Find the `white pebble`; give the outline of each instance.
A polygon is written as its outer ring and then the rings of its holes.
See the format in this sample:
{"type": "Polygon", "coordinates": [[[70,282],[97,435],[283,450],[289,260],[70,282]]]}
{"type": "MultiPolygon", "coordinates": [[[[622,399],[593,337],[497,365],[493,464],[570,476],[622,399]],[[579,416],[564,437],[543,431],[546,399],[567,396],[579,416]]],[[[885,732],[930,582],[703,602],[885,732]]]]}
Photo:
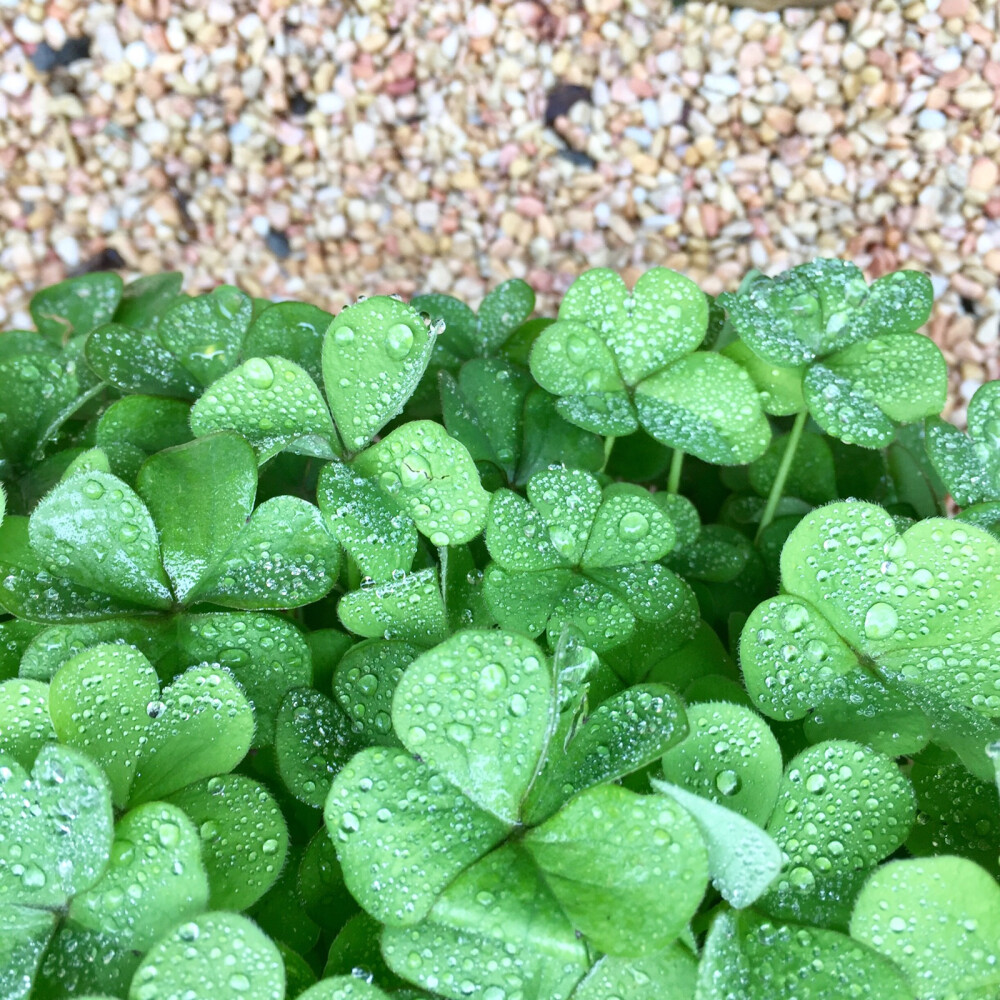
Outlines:
{"type": "Polygon", "coordinates": [[[0,75],[0,91],[12,97],[20,97],[25,93],[28,88],[28,80],[25,74],[14,72],[8,72],[0,75]]]}
{"type": "Polygon", "coordinates": [[[611,215],[611,209],[609,204],[605,202],[599,202],[594,209],[594,215],[596,223],[602,228],[607,226],[611,215]]]}
{"type": "Polygon", "coordinates": [[[39,43],[43,40],[44,34],[43,28],[41,24],[22,14],[15,18],[12,31],[15,37],[20,41],[27,44],[35,44],[39,43]]]}
{"type": "Polygon", "coordinates": [[[95,29],[93,39],[96,56],[110,64],[120,63],[124,57],[124,50],[114,25],[108,23],[100,23],[95,29]]]}
{"type": "Polygon", "coordinates": [[[947,123],[947,117],[941,110],[925,108],[921,111],[917,117],[917,125],[921,130],[930,131],[935,131],[944,129],[947,123]]]}
{"type": "Polygon", "coordinates": [[[660,127],[660,114],[659,107],[656,101],[651,98],[645,98],[640,105],[640,109],[642,113],[645,126],[649,129],[654,131],[660,127]]]}
{"type": "Polygon", "coordinates": [[[683,99],[680,94],[672,91],[668,91],[661,94],[658,103],[661,121],[665,125],[672,124],[680,120],[683,109],[683,99]]]}
{"type": "Polygon", "coordinates": [[[946,73],[951,72],[959,68],[962,64],[962,54],[958,48],[952,47],[946,50],[935,57],[933,61],[935,68],[942,73],[946,73]]]}
{"type": "Polygon", "coordinates": [[[377,137],[374,127],[366,121],[359,121],[353,126],[352,135],[358,157],[363,160],[368,158],[375,149],[377,137]]]}
{"type": "Polygon", "coordinates": [[[251,227],[256,234],[262,237],[266,235],[270,229],[270,225],[266,216],[262,215],[258,215],[253,218],[251,222],[251,227]]]}
{"type": "Polygon", "coordinates": [[[740,85],[738,80],[734,76],[727,74],[707,73],[703,78],[703,84],[706,90],[729,97],[737,95],[740,91],[740,85]]]}
{"type": "Polygon", "coordinates": [[[846,168],[839,160],[831,156],[827,156],[824,160],[822,169],[824,175],[829,183],[835,186],[842,185],[846,178],[846,168]]]}
{"type": "Polygon", "coordinates": [[[424,229],[433,229],[438,223],[440,215],[440,209],[436,202],[429,200],[424,200],[417,203],[414,210],[414,216],[418,225],[424,229]]]}
{"type": "Polygon", "coordinates": [[[135,70],[142,70],[148,67],[151,63],[153,58],[153,54],[149,47],[142,40],[137,40],[130,43],[125,47],[124,54],[126,60],[135,70]]]}
{"type": "Polygon", "coordinates": [[[332,115],[337,114],[343,111],[345,104],[343,97],[333,91],[329,91],[317,96],[316,101],[316,107],[319,112],[324,115],[332,115]]]}
{"type": "Polygon", "coordinates": [[[54,244],[54,249],[56,253],[65,264],[69,267],[76,267],[80,262],[81,257],[78,241],[73,237],[67,235],[56,240],[54,244]]]}
{"type": "Polygon", "coordinates": [[[471,38],[489,37],[496,32],[498,24],[497,18],[491,8],[480,3],[471,11],[467,21],[467,30],[471,38]]]}

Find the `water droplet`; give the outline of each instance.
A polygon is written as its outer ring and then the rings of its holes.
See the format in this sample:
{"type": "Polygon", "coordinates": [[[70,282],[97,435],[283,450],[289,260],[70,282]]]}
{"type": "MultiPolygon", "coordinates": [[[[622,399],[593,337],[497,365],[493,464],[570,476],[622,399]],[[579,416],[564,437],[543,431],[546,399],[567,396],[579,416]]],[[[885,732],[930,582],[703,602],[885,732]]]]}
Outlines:
{"type": "Polygon", "coordinates": [[[411,451],[399,464],[399,475],[403,488],[412,489],[425,485],[432,477],[432,472],[429,462],[419,454],[411,451]]]}
{"type": "Polygon", "coordinates": [[[808,610],[804,606],[797,604],[792,604],[785,608],[782,615],[782,624],[785,629],[791,632],[799,631],[808,624],[810,618],[808,610]]]}
{"type": "Polygon", "coordinates": [[[414,342],[413,332],[406,323],[398,323],[387,329],[385,337],[385,349],[390,358],[397,360],[403,360],[408,356],[412,349],[414,342]]]}
{"type": "Polygon", "coordinates": [[[878,602],[869,608],[864,621],[864,629],[867,637],[874,640],[887,638],[895,632],[898,624],[898,616],[895,610],[889,605],[883,602],[878,602]]]}
{"type": "Polygon", "coordinates": [[[89,499],[96,500],[103,496],[104,492],[104,488],[102,484],[95,480],[88,480],[84,485],[82,489],[83,494],[89,499]]]}
{"type": "Polygon", "coordinates": [[[487,663],[480,672],[479,685],[481,693],[488,698],[495,698],[507,685],[507,676],[502,666],[498,663],[487,663]]]}
{"type": "Polygon", "coordinates": [[[812,887],[815,883],[815,877],[809,869],[802,866],[799,866],[792,869],[788,877],[789,883],[795,888],[802,890],[806,890],[812,887]]]}
{"type": "Polygon", "coordinates": [[[514,694],[511,698],[509,704],[509,710],[511,714],[518,717],[524,716],[528,710],[528,703],[524,696],[520,694],[514,694]]]}
{"type": "Polygon", "coordinates": [[[160,842],[163,846],[168,848],[176,846],[180,839],[180,829],[176,824],[170,823],[163,823],[158,827],[157,835],[160,842]]]}
{"type": "Polygon", "coordinates": [[[230,988],[238,992],[243,992],[249,989],[250,982],[247,976],[241,973],[235,973],[228,979],[228,984],[230,988]]]}
{"type": "Polygon", "coordinates": [[[340,327],[334,331],[334,338],[335,342],[344,345],[352,343],[355,337],[355,331],[347,325],[340,327]]]}
{"type": "Polygon", "coordinates": [[[716,787],[721,794],[727,796],[734,795],[740,790],[742,782],[738,774],[734,771],[730,769],[720,771],[716,776],[715,781],[716,787]]]}
{"type": "Polygon", "coordinates": [[[263,390],[270,388],[274,379],[274,372],[270,364],[262,358],[252,358],[245,363],[244,370],[244,375],[248,383],[255,388],[263,390]]]}
{"type": "Polygon", "coordinates": [[[817,793],[822,792],[825,788],[827,783],[826,779],[822,774],[814,773],[806,780],[805,785],[807,790],[812,793],[817,793]]]}
{"type": "Polygon", "coordinates": [[[157,700],[148,703],[146,707],[147,716],[152,719],[158,718],[165,710],[166,706],[164,702],[157,700]]]}
{"type": "Polygon", "coordinates": [[[641,513],[637,511],[631,511],[622,516],[618,523],[618,535],[622,541],[639,541],[648,535],[650,528],[648,519],[641,513]]]}

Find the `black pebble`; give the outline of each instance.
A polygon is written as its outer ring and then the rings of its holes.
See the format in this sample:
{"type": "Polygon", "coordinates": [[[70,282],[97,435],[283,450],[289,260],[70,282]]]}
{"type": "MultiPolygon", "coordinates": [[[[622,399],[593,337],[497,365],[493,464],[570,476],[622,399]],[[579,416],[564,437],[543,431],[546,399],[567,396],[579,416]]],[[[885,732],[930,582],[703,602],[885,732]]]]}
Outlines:
{"type": "Polygon", "coordinates": [[[562,148],[557,151],[557,155],[576,166],[587,169],[594,169],[596,162],[590,155],[584,152],[569,148],[562,148]]]}
{"type": "Polygon", "coordinates": [[[580,85],[568,84],[558,84],[548,92],[544,118],[546,126],[552,126],[558,117],[566,114],[573,105],[580,101],[591,102],[591,89],[580,85]]]}
{"type": "Polygon", "coordinates": [[[265,243],[268,248],[278,259],[283,260],[288,258],[291,254],[291,250],[288,238],[284,233],[271,229],[267,234],[265,238],[265,243]]]}
{"type": "Polygon", "coordinates": [[[90,39],[84,37],[68,38],[61,49],[53,49],[47,42],[43,42],[38,45],[31,57],[32,63],[36,70],[43,73],[50,72],[54,69],[68,66],[77,61],[88,57],[90,50],[90,39]]]}
{"type": "Polygon", "coordinates": [[[107,247],[69,271],[67,276],[72,277],[98,272],[119,270],[128,266],[120,253],[113,247],[107,247]]]}
{"type": "Polygon", "coordinates": [[[293,115],[300,116],[304,116],[310,111],[313,106],[312,102],[300,92],[296,92],[291,95],[289,103],[290,110],[293,115]]]}

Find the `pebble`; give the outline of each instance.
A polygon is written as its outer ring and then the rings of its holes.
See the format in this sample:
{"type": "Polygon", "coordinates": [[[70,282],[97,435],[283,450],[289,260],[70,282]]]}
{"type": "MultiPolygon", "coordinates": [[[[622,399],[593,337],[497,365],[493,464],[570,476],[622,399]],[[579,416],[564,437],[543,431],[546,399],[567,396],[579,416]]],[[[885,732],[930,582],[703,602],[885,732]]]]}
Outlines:
{"type": "Polygon", "coordinates": [[[180,267],[192,292],[232,280],[263,296],[297,296],[335,310],[361,293],[443,291],[475,300],[505,277],[525,276],[536,285],[540,313],[551,313],[574,274],[591,265],[637,271],[656,262],[688,273],[713,293],[736,286],[748,267],[784,268],[819,254],[850,256],[872,277],[904,265],[929,272],[938,295],[930,332],[970,369],[952,371],[950,405],[959,420],[968,401],[961,384],[998,376],[996,317],[1000,316],[1000,151],[995,104],[1000,78],[995,4],[958,0],[844,0],[824,8],[769,13],[711,3],[661,5],[639,0],[541,4],[512,0],[361,0],[349,5],[239,0],[22,3],[0,0],[8,12],[6,44],[0,44],[0,168],[10,178],[0,199],[0,218],[30,217],[29,230],[0,225],[0,313],[21,314],[33,288],[94,257],[112,232],[125,260],[141,269],[180,267]],[[547,95],[558,87],[582,87],[591,99],[573,104],[560,134],[545,119],[547,95]],[[71,39],[90,39],[90,57],[45,70],[71,39]],[[978,297],[974,316],[961,311],[963,293],[978,297]]]}

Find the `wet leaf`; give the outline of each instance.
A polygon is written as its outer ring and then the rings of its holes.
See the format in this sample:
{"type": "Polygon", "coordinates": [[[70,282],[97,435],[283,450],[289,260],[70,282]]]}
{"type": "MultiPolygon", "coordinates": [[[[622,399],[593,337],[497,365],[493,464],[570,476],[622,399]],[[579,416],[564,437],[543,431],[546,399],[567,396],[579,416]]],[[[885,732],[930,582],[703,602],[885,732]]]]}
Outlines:
{"type": "Polygon", "coordinates": [[[696,823],[681,807],[664,798],[639,795],[614,785],[603,785],[581,792],[548,821],[526,833],[523,843],[575,928],[587,936],[598,950],[611,954],[639,955],[660,950],[677,937],[700,904],[708,878],[707,853],[696,823]]]}
{"type": "Polygon", "coordinates": [[[122,296],[123,282],[117,274],[110,272],[100,272],[69,279],[42,289],[32,296],[29,306],[32,319],[41,334],[56,344],[65,344],[71,337],[89,333],[93,329],[111,320],[122,296]]]}
{"type": "Polygon", "coordinates": [[[323,467],[317,489],[317,502],[326,519],[330,529],[363,575],[377,581],[390,579],[397,571],[409,571],[418,547],[418,535],[413,519],[400,511],[392,499],[384,494],[372,480],[358,474],[345,464],[333,461],[323,467]]]}
{"type": "Polygon", "coordinates": [[[236,365],[252,315],[252,301],[235,286],[223,285],[206,294],[178,302],[165,313],[157,327],[157,336],[160,342],[199,385],[208,386],[236,365]]]}
{"type": "Polygon", "coordinates": [[[405,746],[463,791],[473,802],[510,824],[517,823],[522,802],[546,743],[552,708],[552,682],[547,661],[538,646],[521,636],[502,632],[472,630],[459,633],[422,655],[407,668],[397,687],[392,710],[394,728],[405,746]]]}
{"type": "Polygon", "coordinates": [[[125,285],[118,307],[113,316],[114,322],[138,330],[154,330],[162,316],[181,294],[183,275],[179,272],[166,272],[159,274],[145,275],[125,285]]]}
{"type": "Polygon", "coordinates": [[[621,1000],[645,1000],[651,994],[671,1000],[694,1000],[697,971],[696,959],[683,946],[675,944],[661,951],[646,956],[627,958],[604,956],[598,960],[573,993],[570,1000],[607,1000],[611,997],[617,997],[621,1000]]]}
{"type": "Polygon", "coordinates": [[[38,354],[23,354],[0,359],[0,376],[4,389],[0,402],[0,458],[17,465],[28,461],[32,454],[41,444],[46,431],[63,411],[77,399],[79,391],[78,379],[57,360],[38,354]]]}
{"type": "Polygon", "coordinates": [[[39,751],[46,743],[56,741],[56,736],[49,713],[49,685],[33,680],[13,678],[0,683],[0,754],[13,759],[26,770],[31,768],[39,751]]]}
{"type": "Polygon", "coordinates": [[[330,409],[345,446],[351,453],[362,450],[391,418],[398,414],[417,386],[430,358],[433,342],[429,330],[414,308],[388,296],[375,296],[345,308],[334,319],[325,334],[322,352],[323,378],[330,409]]]}
{"type": "Polygon", "coordinates": [[[412,518],[418,529],[434,546],[461,545],[476,537],[482,530],[490,497],[481,486],[475,465],[463,445],[449,436],[443,427],[430,421],[414,421],[398,428],[356,458],[351,465],[361,475],[375,478],[380,488],[402,513],[412,518]]]}
{"type": "Polygon", "coordinates": [[[405,668],[422,653],[421,648],[404,642],[374,639],[357,643],[345,654],[336,668],[333,678],[333,692],[339,704],[352,721],[352,729],[366,745],[398,746],[398,739],[392,730],[391,712],[394,693],[405,668]]]}
{"type": "Polygon", "coordinates": [[[451,1000],[463,1000],[466,996],[507,997],[517,990],[527,1000],[566,1000],[589,965],[585,949],[529,859],[517,845],[511,845],[491,853],[456,879],[436,904],[428,920],[413,927],[387,927],[382,937],[382,951],[391,970],[451,1000]]]}
{"type": "Polygon", "coordinates": [[[308,373],[298,365],[278,355],[253,357],[225,374],[207,388],[191,409],[191,429],[198,437],[224,430],[234,430],[252,445],[260,465],[282,451],[330,459],[339,454],[339,445],[329,412],[317,386],[308,373]]]}
{"type": "Polygon", "coordinates": [[[338,614],[346,629],[364,637],[403,641],[424,647],[433,645],[448,636],[447,616],[435,567],[399,576],[387,582],[364,587],[344,595],[338,606],[338,614]]]}
{"type": "Polygon", "coordinates": [[[208,883],[201,862],[200,840],[193,823],[175,806],[159,801],[140,806],[126,814],[116,825],[109,866],[101,879],[88,890],[75,896],[69,908],[68,917],[76,926],[117,938],[117,947],[146,951],[178,921],[195,916],[206,908],[208,900],[208,883]]]}
{"type": "Polygon", "coordinates": [[[285,984],[283,962],[275,945],[247,918],[233,913],[215,912],[181,923],[153,946],[135,973],[127,1000],[172,1000],[190,991],[220,1000],[283,1000],[285,984]]]}
{"type": "Polygon", "coordinates": [[[389,1000],[389,996],[377,987],[363,979],[353,976],[340,976],[322,980],[298,995],[299,1000],[389,1000]]]}
{"type": "Polygon", "coordinates": [[[10,757],[0,757],[0,828],[7,835],[0,842],[0,899],[4,908],[13,905],[59,908],[72,897],[96,883],[106,869],[112,848],[113,820],[109,788],[101,770],[78,751],[54,744],[41,748],[30,774],[10,757]]]}
{"type": "Polygon", "coordinates": [[[8,1000],[25,1000],[30,995],[36,972],[44,951],[55,929],[56,918],[54,914],[28,907],[5,903],[0,909],[0,994],[8,1000]]]}
{"type": "Polygon", "coordinates": [[[85,346],[86,361],[101,378],[126,391],[188,400],[196,397],[201,391],[200,384],[169,350],[165,349],[152,333],[146,333],[118,323],[110,323],[97,328],[88,336],[85,346]]]}
{"type": "Polygon", "coordinates": [[[244,359],[279,355],[302,367],[316,384],[321,383],[323,375],[321,358],[323,338],[334,317],[329,313],[311,304],[287,301],[270,305],[255,317],[244,339],[242,355],[244,359]]]}
{"type": "Polygon", "coordinates": [[[948,997],[986,998],[1000,986],[1000,887],[984,870],[965,858],[945,857],[892,861],[873,873],[861,891],[851,918],[851,935],[887,957],[902,969],[912,989],[920,1000],[943,1000],[948,997]]]}
{"type": "Polygon", "coordinates": [[[688,732],[684,739],[665,753],[663,759],[663,773],[667,781],[744,816],[759,826],[765,825],[774,808],[782,775],[782,757],[779,745],[765,722],[755,713],[744,706],[720,702],[687,705],[688,732]]]}
{"type": "Polygon", "coordinates": [[[353,758],[336,777],[324,808],[326,827],[337,849],[347,887],[367,912],[391,926],[408,926],[424,919],[443,890],[462,872],[498,844],[506,835],[510,827],[476,805],[427,765],[403,751],[390,748],[368,748],[353,758]]]}
{"type": "Polygon", "coordinates": [[[288,829],[277,802],[264,786],[242,775],[231,774],[199,780],[172,794],[168,800],[173,806],[179,807],[196,828],[200,841],[200,855],[207,878],[208,905],[212,909],[246,910],[270,889],[277,879],[284,865],[289,843],[288,829]]]}
{"type": "Polygon", "coordinates": [[[159,609],[169,608],[173,602],[169,584],[160,562],[158,533],[148,510],[137,494],[126,484],[110,474],[95,471],[80,473],[60,484],[38,504],[29,521],[30,546],[46,564],[72,581],[102,594],[159,609]]]}

